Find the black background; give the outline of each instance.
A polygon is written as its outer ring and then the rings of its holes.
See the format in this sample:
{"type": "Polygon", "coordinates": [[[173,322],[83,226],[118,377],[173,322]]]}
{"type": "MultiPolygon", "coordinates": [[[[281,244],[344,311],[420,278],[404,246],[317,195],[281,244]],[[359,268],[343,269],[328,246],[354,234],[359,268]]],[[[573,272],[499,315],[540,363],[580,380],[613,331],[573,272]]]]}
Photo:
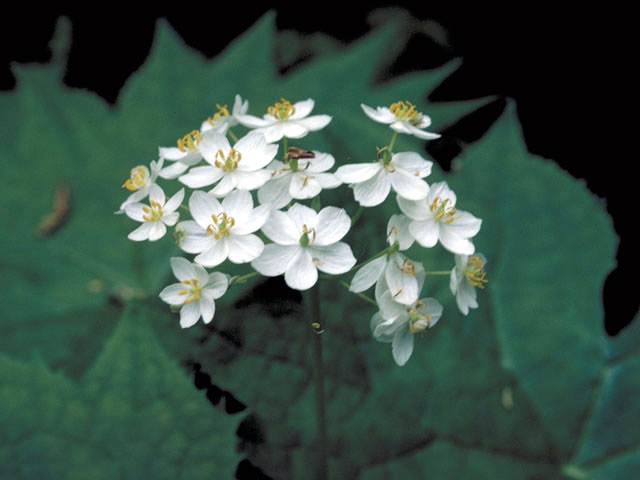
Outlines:
{"type": "MultiPolygon", "coordinates": [[[[469,10],[468,6],[443,7],[433,4],[406,7],[415,17],[435,22],[434,33],[441,35],[438,43],[424,36],[415,36],[389,69],[387,76],[400,74],[409,70],[434,67],[455,56],[463,57],[463,66],[429,97],[438,101],[476,98],[489,95],[515,98],[529,151],[553,160],[574,176],[586,180],[588,188],[605,202],[620,240],[617,258],[618,266],[609,276],[604,285],[605,324],[609,334],[615,334],[633,319],[639,308],[638,283],[634,276],[640,264],[634,251],[637,241],[632,233],[638,215],[629,214],[633,180],[621,163],[634,157],[616,159],[610,147],[619,141],[619,136],[604,134],[606,123],[597,111],[612,92],[599,83],[600,72],[607,69],[608,52],[603,43],[604,32],[594,18],[579,10],[565,12],[519,5],[517,10],[469,10]]],[[[164,16],[189,44],[211,58],[224,49],[228,42],[251,26],[269,8],[237,4],[203,12],[189,3],[180,14],[148,13],[142,14],[122,10],[94,12],[54,11],[5,15],[0,21],[0,90],[11,90],[16,84],[9,67],[10,62],[46,62],[51,58],[48,46],[58,15],[70,16],[73,27],[73,39],[65,81],[68,86],[92,89],[113,105],[125,80],[145,61],[153,39],[155,19],[164,16]]],[[[312,4],[276,9],[278,29],[292,29],[304,33],[324,32],[346,43],[357,38],[371,29],[367,19],[372,9],[386,5],[369,3],[366,8],[354,6],[347,12],[337,13],[330,5],[312,4]]],[[[499,100],[451,127],[442,141],[429,142],[428,153],[446,169],[450,168],[451,159],[465,144],[480,137],[501,112],[505,102],[499,100]]]]}

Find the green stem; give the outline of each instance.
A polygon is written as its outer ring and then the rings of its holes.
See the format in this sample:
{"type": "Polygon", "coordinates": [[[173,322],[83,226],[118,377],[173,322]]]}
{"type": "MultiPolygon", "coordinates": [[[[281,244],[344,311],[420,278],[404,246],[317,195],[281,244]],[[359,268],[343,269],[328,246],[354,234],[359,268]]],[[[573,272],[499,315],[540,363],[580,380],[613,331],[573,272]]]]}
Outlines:
{"type": "Polygon", "coordinates": [[[288,159],[288,139],[287,137],[283,137],[282,140],[282,144],[284,152],[283,157],[284,161],[287,161],[288,159]]]}
{"type": "MultiPolygon", "coordinates": [[[[366,295],[359,292],[350,292],[353,293],[365,301],[376,306],[377,307],[378,305],[376,301],[366,295]]],[[[344,281],[340,281],[341,284],[348,289],[350,289],[350,285],[346,282],[344,281]]]]}
{"type": "Polygon", "coordinates": [[[356,271],[375,260],[382,256],[391,254],[397,252],[399,248],[397,242],[392,245],[379,252],[370,258],[363,262],[354,266],[352,269],[345,273],[346,274],[356,271]]]}
{"type": "Polygon", "coordinates": [[[364,207],[360,205],[358,209],[351,219],[351,226],[353,226],[357,221],[363,212],[364,211],[364,207]]]}
{"type": "Polygon", "coordinates": [[[232,284],[240,284],[244,283],[249,279],[260,274],[256,271],[255,271],[244,275],[236,277],[229,283],[232,284]]]}
{"type": "Polygon", "coordinates": [[[227,130],[227,134],[231,139],[234,143],[237,143],[239,139],[238,138],[230,128],[227,130]]]}
{"type": "Polygon", "coordinates": [[[324,370],[322,348],[322,328],[320,310],[319,282],[318,281],[308,293],[307,299],[311,323],[313,350],[313,375],[315,390],[317,441],[318,462],[317,467],[317,480],[328,480],[328,441],[326,415],[325,393],[324,384],[324,370]]]}
{"type": "Polygon", "coordinates": [[[393,150],[396,140],[398,136],[398,132],[394,131],[390,142],[388,148],[390,152],[393,152],[393,150]]]}
{"type": "Polygon", "coordinates": [[[451,270],[444,270],[442,271],[425,271],[426,275],[447,275],[447,276],[451,274],[451,270]]]}

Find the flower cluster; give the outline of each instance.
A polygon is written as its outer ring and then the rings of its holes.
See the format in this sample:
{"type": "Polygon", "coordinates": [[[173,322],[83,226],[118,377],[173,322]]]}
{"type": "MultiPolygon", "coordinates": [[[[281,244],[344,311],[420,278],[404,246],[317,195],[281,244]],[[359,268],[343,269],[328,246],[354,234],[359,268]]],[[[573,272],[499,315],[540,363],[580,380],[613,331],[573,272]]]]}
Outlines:
{"type": "Polygon", "coordinates": [[[215,300],[223,296],[230,286],[259,274],[269,277],[282,275],[289,288],[306,291],[316,284],[320,274],[337,277],[353,273],[349,289],[359,295],[374,287],[375,304],[379,307],[369,323],[375,340],[392,343],[392,355],[398,365],[404,365],[412,354],[415,335],[435,325],[444,311],[437,299],[420,295],[429,277],[448,275],[450,288],[463,315],[477,307],[476,289],[486,285],[485,257],[476,251],[472,240],[481,228],[481,220],[456,207],[457,197],[445,182],[427,183],[433,164],[413,151],[394,151],[398,133],[435,140],[440,135],[426,131],[432,120],[409,102],[400,101],[384,107],[361,106],[366,116],[389,127],[393,131],[390,144],[376,148],[370,162],[343,164],[331,173],[337,161],[330,153],[290,146],[288,140],[299,139],[326,127],[333,118],[328,115],[311,115],[315,105],[312,99],[292,103],[284,98],[269,107],[262,117],[249,114],[249,102],[236,95],[231,112],[226,105],[216,105],[216,111],[198,128],[178,137],[175,147],[159,147],[159,160],[133,168],[123,187],[132,192],[117,211],[140,223],[127,237],[134,241],[158,241],[172,226],[178,246],[193,259],[174,257],[169,261],[177,281],[160,292],[161,300],[180,310],[180,324],[184,329],[199,322],[211,323],[215,312],[215,300]],[[343,208],[332,206],[321,208],[318,196],[324,190],[337,188],[348,184],[360,209],[380,205],[394,191],[398,211],[388,219],[386,232],[381,232],[380,243],[387,245],[381,252],[358,264],[350,245],[344,241],[354,222],[343,208]],[[454,256],[452,270],[428,271],[420,260],[420,249],[431,248],[439,243],[454,256]],[[210,271],[228,262],[248,265],[254,270],[237,278],[218,271],[210,271]],[[181,185],[168,199],[158,180],[177,180],[181,185]],[[245,135],[238,137],[232,128],[247,128],[245,135]],[[185,206],[185,188],[190,189],[185,206]],[[186,211],[190,217],[180,219],[186,211]]]}

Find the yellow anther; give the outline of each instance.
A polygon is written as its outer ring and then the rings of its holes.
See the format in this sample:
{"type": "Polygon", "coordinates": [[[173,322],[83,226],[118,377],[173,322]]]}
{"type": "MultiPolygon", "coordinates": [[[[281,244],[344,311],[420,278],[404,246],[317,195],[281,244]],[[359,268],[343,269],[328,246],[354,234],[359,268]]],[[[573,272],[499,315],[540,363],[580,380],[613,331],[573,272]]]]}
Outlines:
{"type": "Polygon", "coordinates": [[[200,292],[202,288],[199,284],[197,279],[192,279],[188,280],[184,280],[181,282],[190,288],[182,290],[177,293],[180,295],[189,295],[189,297],[184,301],[184,305],[200,299],[200,292]]]}
{"type": "Polygon", "coordinates": [[[219,168],[221,168],[224,172],[228,172],[237,169],[239,163],[243,155],[238,151],[232,148],[229,152],[229,154],[225,156],[225,153],[221,149],[216,153],[214,165],[219,168]]]}
{"type": "Polygon", "coordinates": [[[399,268],[403,273],[414,276],[416,275],[415,264],[408,259],[405,258],[401,267],[400,265],[399,268]]]}
{"type": "Polygon", "coordinates": [[[287,100],[281,97],[281,101],[274,104],[267,109],[268,114],[275,118],[275,119],[283,121],[289,119],[295,112],[295,107],[287,100]]]}
{"type": "Polygon", "coordinates": [[[302,188],[305,188],[307,185],[309,180],[316,178],[313,176],[304,176],[303,179],[304,177],[302,188]]]}
{"type": "Polygon", "coordinates": [[[235,224],[234,218],[230,217],[224,212],[221,213],[212,215],[211,216],[213,223],[207,227],[207,232],[211,235],[217,240],[218,240],[224,236],[230,236],[230,230],[235,224]]]}
{"type": "Polygon", "coordinates": [[[478,256],[474,255],[469,258],[464,274],[467,279],[472,286],[480,288],[484,288],[484,284],[488,282],[484,268],[484,263],[482,259],[478,256]]]}
{"type": "Polygon", "coordinates": [[[389,242],[391,239],[392,235],[394,235],[398,236],[399,234],[399,232],[395,225],[390,230],[388,234],[387,239],[389,242]]]}
{"type": "Polygon", "coordinates": [[[422,119],[422,114],[416,110],[416,106],[408,101],[399,101],[392,104],[388,109],[395,115],[398,120],[407,120],[414,124],[419,123],[422,119]]]}
{"type": "Polygon", "coordinates": [[[162,206],[158,202],[150,201],[151,207],[143,206],[143,210],[147,215],[143,215],[143,219],[148,222],[154,221],[158,221],[163,215],[162,206]]]}
{"type": "Polygon", "coordinates": [[[223,117],[227,117],[231,114],[229,112],[226,104],[222,106],[216,103],[216,107],[218,111],[207,119],[207,122],[211,124],[212,126],[223,117]]]}
{"type": "Polygon", "coordinates": [[[147,176],[146,169],[141,166],[132,169],[130,173],[130,178],[126,180],[122,186],[130,191],[134,191],[140,189],[145,185],[147,176]]]}
{"type": "Polygon", "coordinates": [[[456,212],[456,208],[452,206],[447,208],[448,199],[441,200],[438,196],[433,201],[429,207],[434,216],[435,220],[439,221],[446,217],[443,223],[450,224],[458,217],[454,216],[456,212]]]}
{"type": "Polygon", "coordinates": [[[183,152],[189,151],[193,152],[197,150],[197,146],[202,139],[201,132],[197,130],[193,130],[177,140],[177,145],[179,150],[183,152]]]}

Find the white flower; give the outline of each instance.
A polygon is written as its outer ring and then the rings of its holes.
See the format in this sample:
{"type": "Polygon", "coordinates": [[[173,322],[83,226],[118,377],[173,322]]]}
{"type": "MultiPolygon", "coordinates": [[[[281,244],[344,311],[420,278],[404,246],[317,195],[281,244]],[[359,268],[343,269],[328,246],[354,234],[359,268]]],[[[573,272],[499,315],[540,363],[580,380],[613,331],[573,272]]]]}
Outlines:
{"type": "Polygon", "coordinates": [[[199,191],[193,192],[189,200],[189,205],[191,214],[195,220],[182,222],[176,227],[181,236],[180,247],[188,253],[198,254],[195,258],[196,262],[206,267],[214,267],[228,259],[232,262],[237,264],[250,262],[262,253],[264,245],[261,239],[253,233],[263,226],[270,214],[270,205],[262,205],[254,209],[251,194],[245,190],[236,190],[227,196],[221,203],[212,195],[199,191]]]}
{"type": "Polygon", "coordinates": [[[308,116],[314,108],[314,99],[309,99],[292,104],[287,99],[281,99],[281,101],[268,108],[267,113],[261,118],[250,115],[238,115],[238,119],[241,123],[257,132],[263,133],[267,141],[270,143],[279,141],[282,137],[293,138],[301,138],[307,135],[311,131],[316,131],[322,129],[331,121],[332,117],[328,115],[320,115],[308,116]]]}
{"type": "Polygon", "coordinates": [[[455,208],[456,196],[444,181],[432,185],[426,199],[415,201],[408,200],[398,196],[397,201],[400,208],[412,221],[409,226],[409,230],[419,244],[428,248],[435,246],[439,239],[445,248],[453,253],[469,255],[474,253],[475,247],[469,239],[476,235],[480,229],[482,221],[471,214],[455,208]]]}
{"type": "Polygon", "coordinates": [[[350,229],[350,219],[344,210],[336,207],[325,207],[317,213],[312,209],[296,202],[286,213],[275,209],[261,231],[275,243],[266,245],[263,254],[252,262],[252,267],[264,276],[277,276],[285,273],[285,283],[293,289],[306,290],[316,283],[318,276],[318,270],[330,274],[342,274],[350,270],[356,261],[348,244],[340,241],[350,229]]]}
{"type": "Polygon", "coordinates": [[[436,139],[440,137],[440,134],[423,131],[432,123],[430,117],[417,111],[414,105],[409,102],[399,101],[394,103],[389,107],[378,107],[374,109],[364,104],[361,104],[362,109],[368,117],[377,122],[390,125],[390,128],[397,132],[412,135],[422,139],[436,139]]]}
{"type": "Polygon", "coordinates": [[[218,197],[225,196],[235,189],[246,190],[253,190],[261,186],[270,179],[271,173],[262,169],[274,159],[278,149],[277,145],[268,144],[262,135],[251,132],[240,139],[232,148],[226,137],[217,131],[210,131],[203,136],[199,146],[199,151],[209,166],[194,167],[187,174],[180,176],[179,181],[192,188],[200,188],[219,182],[210,192],[218,197]]]}
{"type": "Polygon", "coordinates": [[[423,331],[435,325],[441,317],[443,310],[442,306],[435,298],[423,298],[408,306],[395,302],[389,290],[381,291],[376,287],[376,300],[380,309],[371,319],[370,326],[375,339],[382,342],[392,343],[392,352],[394,359],[399,366],[403,366],[409,359],[413,351],[415,334],[423,331]]]}
{"type": "Polygon", "coordinates": [[[333,174],[325,172],[334,166],[335,160],[333,156],[327,153],[313,151],[314,158],[291,159],[287,165],[275,159],[267,168],[271,175],[271,179],[258,190],[258,197],[261,203],[270,203],[274,209],[280,209],[289,203],[293,199],[308,199],[316,196],[324,189],[336,188],[341,184],[340,180],[333,174]]]}
{"type": "Polygon", "coordinates": [[[452,269],[450,277],[450,287],[452,294],[456,296],[456,302],[460,310],[464,315],[468,314],[470,308],[477,308],[478,304],[476,299],[477,293],[475,287],[484,288],[484,284],[488,282],[484,268],[486,264],[486,259],[482,253],[476,253],[472,256],[464,255],[455,255],[456,266],[452,269]]]}
{"type": "Polygon", "coordinates": [[[405,152],[393,154],[389,160],[387,156],[388,152],[384,151],[378,160],[370,163],[352,164],[341,166],[336,172],[336,176],[344,183],[352,184],[355,199],[362,206],[371,207],[381,204],[387,197],[392,187],[400,196],[412,200],[419,200],[425,198],[429,190],[429,185],[422,179],[431,174],[432,162],[423,159],[419,154],[412,152],[405,152]]]}
{"type": "Polygon", "coordinates": [[[158,185],[154,184],[150,186],[149,195],[150,205],[148,206],[141,203],[132,203],[125,206],[125,211],[127,216],[143,224],[129,234],[128,239],[136,241],[145,241],[143,240],[155,241],[163,237],[166,232],[166,226],[171,226],[175,225],[179,217],[179,213],[175,211],[181,204],[184,197],[184,189],[180,190],[175,194],[165,203],[166,198],[162,189],[158,185]]]}
{"type": "MultiPolygon", "coordinates": [[[[417,300],[425,277],[425,272],[421,263],[413,261],[401,253],[395,252],[388,255],[383,255],[360,268],[354,276],[349,289],[353,292],[361,292],[368,289],[381,279],[385,279],[395,301],[404,304],[412,304],[417,300]]],[[[411,247],[414,241],[408,230],[409,219],[403,215],[393,215],[388,223],[387,232],[387,238],[389,245],[393,245],[397,240],[399,250],[405,250],[411,247]]]]}
{"type": "Polygon", "coordinates": [[[231,114],[230,114],[226,105],[216,105],[217,112],[202,123],[201,128],[201,132],[203,133],[210,130],[215,130],[225,135],[229,128],[238,124],[238,116],[246,114],[248,110],[249,104],[248,100],[242,101],[242,98],[236,94],[234,103],[231,114]]]}
{"type": "Polygon", "coordinates": [[[146,166],[140,165],[133,168],[130,173],[130,178],[126,180],[122,187],[133,192],[121,205],[119,210],[114,213],[119,214],[124,213],[125,207],[129,204],[139,202],[148,196],[151,185],[155,184],[157,178],[163,164],[163,159],[161,158],[157,161],[150,162],[151,172],[146,166]]]}
{"type": "Polygon", "coordinates": [[[163,301],[173,306],[182,306],[180,313],[180,324],[183,329],[193,326],[201,316],[205,324],[209,323],[213,318],[215,311],[215,304],[214,300],[223,296],[228,287],[228,277],[220,272],[214,272],[210,274],[201,266],[179,257],[173,257],[170,261],[174,275],[182,283],[176,283],[168,286],[161,291],[159,295],[163,301]]]}
{"type": "Polygon", "coordinates": [[[160,158],[174,163],[162,169],[159,173],[160,177],[166,179],[174,179],[178,177],[186,171],[190,167],[197,164],[202,160],[202,156],[199,151],[199,146],[203,137],[200,131],[193,130],[177,140],[177,147],[159,147],[159,154],[160,158]]]}

